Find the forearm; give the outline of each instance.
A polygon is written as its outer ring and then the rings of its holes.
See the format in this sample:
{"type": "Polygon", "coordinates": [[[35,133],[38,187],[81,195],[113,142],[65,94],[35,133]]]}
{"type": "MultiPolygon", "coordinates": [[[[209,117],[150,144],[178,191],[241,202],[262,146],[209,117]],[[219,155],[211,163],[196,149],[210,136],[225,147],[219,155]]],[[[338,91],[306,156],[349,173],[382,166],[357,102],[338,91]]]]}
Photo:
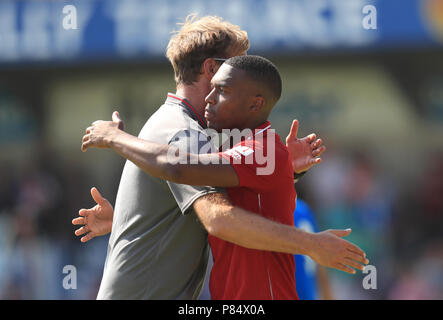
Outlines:
{"type": "Polygon", "coordinates": [[[300,229],[290,226],[278,223],[249,212],[237,207],[231,207],[219,213],[225,217],[220,219],[218,231],[216,236],[225,240],[247,248],[295,254],[307,254],[312,246],[312,234],[306,232],[300,229]]]}
{"type": "MultiPolygon", "coordinates": [[[[309,254],[313,249],[315,245],[315,235],[294,227],[276,222],[234,206],[227,202],[221,203],[212,199],[212,205],[204,205],[207,203],[197,203],[195,207],[200,219],[205,226],[207,230],[211,235],[247,248],[254,249],[287,253],[294,254],[309,254]]],[[[213,198],[217,197],[215,193],[213,198]]]]}
{"type": "Polygon", "coordinates": [[[114,151],[124,158],[131,161],[143,171],[155,177],[167,180],[174,180],[175,172],[174,167],[169,164],[167,160],[169,147],[165,145],[162,145],[147,141],[131,135],[125,132],[121,131],[109,139],[109,145],[114,151]]]}
{"type": "Polygon", "coordinates": [[[228,164],[223,164],[221,159],[218,154],[205,154],[201,155],[182,152],[175,146],[162,145],[135,137],[122,131],[119,131],[109,139],[108,145],[121,156],[131,161],[145,172],[155,177],[181,184],[198,185],[207,185],[223,187],[234,186],[238,185],[238,178],[233,168],[228,164]]]}

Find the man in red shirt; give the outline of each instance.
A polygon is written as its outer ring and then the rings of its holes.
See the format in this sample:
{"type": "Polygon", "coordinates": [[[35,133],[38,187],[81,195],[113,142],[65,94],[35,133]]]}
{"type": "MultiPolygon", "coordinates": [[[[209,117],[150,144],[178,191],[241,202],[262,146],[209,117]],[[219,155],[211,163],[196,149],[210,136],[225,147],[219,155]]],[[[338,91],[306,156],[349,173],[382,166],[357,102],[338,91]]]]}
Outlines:
{"type": "MultiPolygon", "coordinates": [[[[293,185],[293,171],[288,150],[278,135],[273,133],[270,122],[266,122],[254,129],[255,134],[220,155],[229,160],[238,178],[238,186],[226,189],[229,197],[233,204],[242,208],[278,222],[289,225],[294,225],[292,213],[295,208],[295,202],[296,194],[293,185]],[[269,144],[275,144],[275,161],[273,174],[265,175],[258,175],[257,170],[260,166],[257,160],[256,154],[267,153],[269,144]]],[[[213,236],[208,235],[214,261],[210,282],[210,290],[212,299],[298,299],[295,289],[295,263],[292,254],[251,249],[240,246],[213,236]]]]}
{"type": "MultiPolygon", "coordinates": [[[[281,95],[281,78],[275,66],[269,60],[256,56],[238,56],[229,59],[222,65],[211,81],[211,91],[206,99],[205,117],[209,127],[220,131],[227,128],[246,129],[253,130],[249,136],[244,137],[230,149],[219,153],[178,155],[185,157],[186,163],[169,158],[178,150],[145,141],[143,143],[143,157],[134,158],[135,163],[145,171],[157,177],[180,183],[195,185],[208,185],[225,187],[232,203],[242,208],[278,222],[292,226],[296,195],[293,185],[293,169],[288,149],[270,127],[268,116],[281,95]]],[[[295,287],[295,267],[293,250],[289,249],[276,252],[247,248],[211,235],[218,232],[210,232],[209,239],[214,259],[210,285],[212,299],[298,299],[295,287]]],[[[334,246],[328,247],[326,243],[321,241],[322,233],[312,234],[305,233],[305,239],[300,239],[299,253],[308,255],[314,260],[323,265],[328,261],[328,266],[343,270],[349,270],[349,266],[362,270],[362,264],[367,263],[364,252],[353,244],[348,243],[344,253],[335,251],[334,246]],[[330,259],[331,254],[337,258],[330,259]]],[[[104,147],[98,128],[104,123],[95,123],[84,138],[82,148],[86,149],[91,146],[104,147]]],[[[221,234],[227,235],[230,231],[224,230],[221,234]]],[[[211,211],[209,206],[205,210],[211,211]]]]}
{"type": "MultiPolygon", "coordinates": [[[[281,79],[278,71],[272,63],[264,58],[253,56],[244,56],[230,59],[213,78],[211,82],[213,89],[206,99],[207,104],[205,116],[208,122],[208,126],[217,130],[224,128],[253,129],[252,135],[245,138],[231,149],[219,154],[228,160],[238,179],[238,184],[234,187],[226,188],[229,197],[233,204],[262,216],[287,225],[294,225],[292,212],[295,208],[296,194],[293,185],[293,170],[288,149],[281,141],[280,137],[271,129],[271,124],[267,119],[271,110],[281,95],[281,79]],[[259,168],[264,169],[265,165],[271,169],[267,174],[259,174],[259,168]],[[274,163],[263,163],[265,154],[267,160],[274,163]]],[[[214,260],[210,283],[211,299],[298,299],[295,288],[295,262],[291,254],[251,249],[239,246],[210,235],[208,237],[214,260]]],[[[227,176],[233,175],[231,169],[227,176]]]]}

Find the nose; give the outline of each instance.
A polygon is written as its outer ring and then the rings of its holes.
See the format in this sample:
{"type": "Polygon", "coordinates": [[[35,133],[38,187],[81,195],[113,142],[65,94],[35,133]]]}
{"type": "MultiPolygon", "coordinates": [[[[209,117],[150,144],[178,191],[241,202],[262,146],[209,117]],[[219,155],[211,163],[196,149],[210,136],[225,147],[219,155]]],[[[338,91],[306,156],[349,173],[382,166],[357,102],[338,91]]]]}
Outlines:
{"type": "Polygon", "coordinates": [[[214,105],[216,103],[215,94],[215,90],[217,89],[213,88],[207,96],[206,95],[205,102],[208,104],[214,105]]]}

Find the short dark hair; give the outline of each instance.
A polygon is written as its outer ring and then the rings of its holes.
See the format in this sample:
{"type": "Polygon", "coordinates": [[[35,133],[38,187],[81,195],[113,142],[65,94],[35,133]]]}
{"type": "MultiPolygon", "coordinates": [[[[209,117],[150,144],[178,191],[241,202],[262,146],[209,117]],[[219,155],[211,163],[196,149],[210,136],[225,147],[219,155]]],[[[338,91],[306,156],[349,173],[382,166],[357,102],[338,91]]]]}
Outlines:
{"type": "Polygon", "coordinates": [[[282,82],[280,74],[276,66],[272,62],[265,58],[260,56],[250,55],[244,55],[242,56],[236,56],[228,59],[225,63],[235,68],[239,69],[244,70],[251,79],[256,81],[264,85],[268,88],[271,95],[270,99],[274,100],[273,103],[277,102],[281,96],[282,90],[282,82]]]}

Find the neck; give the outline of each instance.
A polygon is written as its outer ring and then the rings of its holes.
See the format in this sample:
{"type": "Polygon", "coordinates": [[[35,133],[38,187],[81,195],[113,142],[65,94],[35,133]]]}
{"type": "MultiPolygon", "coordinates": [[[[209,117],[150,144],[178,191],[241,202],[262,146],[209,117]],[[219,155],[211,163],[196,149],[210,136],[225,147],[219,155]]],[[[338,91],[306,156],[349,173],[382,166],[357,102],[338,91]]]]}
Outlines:
{"type": "Polygon", "coordinates": [[[188,100],[198,113],[204,116],[204,110],[206,105],[205,100],[206,97],[209,93],[209,88],[203,88],[201,84],[195,83],[191,85],[178,85],[177,88],[176,94],[188,100]]]}
{"type": "Polygon", "coordinates": [[[252,122],[248,125],[248,128],[252,129],[252,130],[262,125],[267,121],[268,121],[267,117],[263,118],[261,118],[254,121],[250,121],[252,122]]]}

